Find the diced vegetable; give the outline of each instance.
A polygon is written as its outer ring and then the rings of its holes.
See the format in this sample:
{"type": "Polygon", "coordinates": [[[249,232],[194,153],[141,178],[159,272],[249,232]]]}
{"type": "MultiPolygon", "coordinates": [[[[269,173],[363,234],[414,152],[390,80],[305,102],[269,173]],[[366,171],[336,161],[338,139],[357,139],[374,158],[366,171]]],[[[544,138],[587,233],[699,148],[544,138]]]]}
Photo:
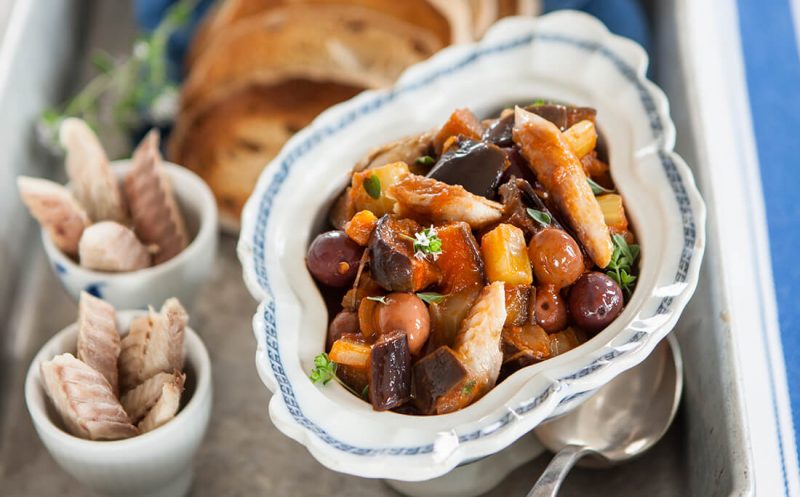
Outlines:
{"type": "Polygon", "coordinates": [[[326,350],[330,350],[335,342],[341,338],[345,334],[351,334],[358,333],[359,327],[358,317],[356,313],[346,309],[341,311],[337,314],[329,325],[327,337],[326,350]]]}
{"type": "Polygon", "coordinates": [[[457,145],[445,151],[430,171],[426,176],[450,184],[457,184],[463,186],[468,192],[489,198],[493,197],[500,182],[501,177],[509,164],[506,152],[497,146],[484,142],[465,139],[460,141],[457,145]]]}
{"type": "Polygon", "coordinates": [[[556,333],[549,334],[550,344],[551,356],[554,357],[573,349],[586,341],[587,339],[584,333],[579,329],[571,327],[556,333]]]}
{"type": "Polygon", "coordinates": [[[527,322],[529,317],[528,306],[529,299],[531,295],[531,287],[528,285],[505,285],[505,302],[507,315],[506,317],[505,326],[521,326],[527,322]]]}
{"type": "Polygon", "coordinates": [[[587,176],[603,184],[612,184],[609,175],[609,168],[608,164],[598,159],[596,152],[592,152],[580,158],[582,165],[587,176]]]}
{"type": "Polygon", "coordinates": [[[386,215],[379,220],[370,238],[369,247],[371,251],[371,273],[376,282],[386,290],[393,291],[416,292],[440,281],[441,273],[438,267],[427,257],[418,257],[415,253],[413,239],[415,234],[423,229],[414,220],[397,218],[391,215],[386,215]]]}
{"type": "Polygon", "coordinates": [[[502,281],[510,285],[530,285],[532,281],[532,271],[523,233],[519,228],[508,224],[501,224],[483,236],[481,242],[481,252],[483,256],[487,278],[491,282],[502,281]]]}
{"type": "Polygon", "coordinates": [[[437,154],[441,154],[446,140],[453,136],[462,136],[476,140],[480,140],[483,131],[481,123],[473,113],[468,109],[458,109],[453,112],[449,118],[434,137],[434,147],[437,154]]]}
{"type": "Polygon", "coordinates": [[[551,355],[551,340],[547,332],[539,326],[534,324],[525,324],[524,326],[504,327],[502,338],[503,364],[500,377],[505,378],[523,367],[548,359],[551,355]]]}
{"type": "Polygon", "coordinates": [[[431,323],[431,333],[427,350],[434,350],[443,345],[452,346],[461,325],[478,296],[483,286],[469,286],[460,291],[448,293],[442,302],[431,304],[429,308],[431,323]]]}
{"type": "Polygon", "coordinates": [[[436,258],[436,264],[442,272],[442,291],[446,294],[458,292],[472,286],[482,287],[485,283],[484,266],[477,243],[469,226],[463,222],[453,222],[436,228],[438,236],[442,244],[442,253],[436,258]]]}
{"type": "Polygon", "coordinates": [[[586,107],[578,107],[549,103],[536,104],[525,107],[526,111],[534,113],[556,125],[562,132],[578,122],[585,120],[595,122],[596,113],[595,109],[586,107]]]}
{"type": "MultiPolygon", "coordinates": [[[[361,301],[358,307],[358,327],[363,335],[368,338],[373,336],[378,332],[377,313],[380,305],[384,305],[380,301],[374,300],[370,297],[364,297],[361,301]]],[[[384,297],[377,297],[383,299],[384,297]]]]}
{"type": "Polygon", "coordinates": [[[375,410],[388,410],[399,406],[411,399],[411,356],[408,346],[408,339],[406,333],[398,331],[381,335],[373,347],[369,358],[370,378],[369,398],[375,410]]]}
{"type": "Polygon", "coordinates": [[[371,276],[370,271],[364,270],[359,278],[357,286],[348,290],[342,299],[341,305],[346,309],[356,310],[363,299],[370,296],[377,296],[382,295],[385,291],[371,276]]]}
{"type": "Polygon", "coordinates": [[[402,162],[396,162],[390,164],[354,173],[352,177],[351,192],[353,207],[356,211],[367,210],[371,211],[375,216],[379,217],[392,211],[394,201],[386,195],[387,189],[409,174],[408,166],[402,162]]]}
{"type": "Polygon", "coordinates": [[[593,123],[587,120],[583,120],[573,125],[563,132],[562,136],[577,157],[581,158],[590,153],[595,148],[597,140],[597,134],[593,123]]]}
{"type": "Polygon", "coordinates": [[[367,366],[369,360],[371,348],[369,344],[360,336],[356,334],[344,334],[341,338],[335,341],[329,354],[330,360],[338,364],[362,368],[367,366]]]}
{"type": "Polygon", "coordinates": [[[442,346],[418,361],[413,367],[414,397],[416,407],[424,414],[442,414],[454,411],[461,407],[462,394],[467,381],[467,372],[460,360],[448,346],[442,346]]]}
{"type": "Polygon", "coordinates": [[[370,210],[362,210],[355,214],[346,224],[344,229],[346,234],[357,243],[362,246],[366,246],[377,222],[377,218],[370,210]]]}
{"type": "Polygon", "coordinates": [[[607,194],[596,197],[602,211],[606,225],[607,225],[612,233],[624,233],[628,228],[628,223],[623,204],[623,200],[621,196],[617,194],[607,194]]]}

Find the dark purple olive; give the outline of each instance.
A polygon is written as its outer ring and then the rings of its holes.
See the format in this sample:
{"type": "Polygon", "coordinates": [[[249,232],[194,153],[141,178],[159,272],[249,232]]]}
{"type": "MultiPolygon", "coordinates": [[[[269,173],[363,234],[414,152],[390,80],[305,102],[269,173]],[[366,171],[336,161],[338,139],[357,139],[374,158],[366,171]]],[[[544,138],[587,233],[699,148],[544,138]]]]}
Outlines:
{"type": "Polygon", "coordinates": [[[508,166],[508,160],[504,151],[493,144],[466,139],[459,142],[457,147],[451,147],[442,155],[427,176],[452,185],[461,185],[469,192],[489,198],[493,198],[503,173],[508,166]]]}
{"type": "Polygon", "coordinates": [[[608,276],[599,272],[590,272],[583,275],[571,288],[569,296],[569,306],[573,321],[581,328],[590,333],[596,333],[602,330],[619,315],[623,307],[623,295],[622,291],[616,282],[608,276]]]}
{"type": "Polygon", "coordinates": [[[317,236],[311,244],[307,254],[307,266],[312,275],[322,284],[334,287],[345,287],[354,281],[363,252],[363,248],[353,241],[342,231],[335,230],[323,233],[317,236]]]}

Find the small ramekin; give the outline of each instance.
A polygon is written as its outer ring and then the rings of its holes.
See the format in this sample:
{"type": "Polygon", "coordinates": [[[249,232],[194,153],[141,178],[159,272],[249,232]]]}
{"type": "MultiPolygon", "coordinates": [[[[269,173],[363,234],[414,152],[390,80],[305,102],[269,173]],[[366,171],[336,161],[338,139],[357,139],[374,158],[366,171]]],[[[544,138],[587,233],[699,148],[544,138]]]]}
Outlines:
{"type": "MultiPolygon", "coordinates": [[[[60,466],[84,485],[101,494],[120,497],[182,497],[188,493],[192,480],[192,459],[205,434],[210,415],[212,399],[211,368],[208,352],[197,334],[187,326],[184,337],[186,386],[181,403],[182,407],[174,419],[153,431],[128,439],[117,441],[92,441],[75,437],[62,429],[61,421],[46,394],[40,376],[40,363],[62,353],[76,353],[77,324],[72,324],[58,333],[41,348],[28,369],[25,385],[25,400],[35,428],[41,440],[60,466]]],[[[116,316],[121,334],[125,335],[130,321],[145,311],[119,311],[116,316]]]]}
{"type": "MultiPolygon", "coordinates": [[[[177,297],[185,306],[190,307],[200,287],[210,276],[217,250],[218,239],[217,235],[218,215],[215,199],[207,184],[198,176],[187,169],[171,163],[165,163],[178,202],[186,218],[188,231],[192,237],[188,247],[172,259],[152,267],[126,273],[114,273],[91,270],[81,266],[55,246],[46,232],[42,229],[42,239],[46,253],[55,272],[67,292],[77,301],[82,290],[108,301],[118,309],[142,309],[150,305],[159,305],[169,297],[177,297]]],[[[121,179],[131,166],[130,160],[112,161],[112,168],[116,176],[121,179]]]]}

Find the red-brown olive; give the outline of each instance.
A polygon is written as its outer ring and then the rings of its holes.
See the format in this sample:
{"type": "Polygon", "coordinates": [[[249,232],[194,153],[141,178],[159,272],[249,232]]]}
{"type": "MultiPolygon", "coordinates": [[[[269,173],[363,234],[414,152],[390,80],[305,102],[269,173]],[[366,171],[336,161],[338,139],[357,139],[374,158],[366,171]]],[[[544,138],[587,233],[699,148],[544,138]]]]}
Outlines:
{"type": "Polygon", "coordinates": [[[430,334],[430,316],[426,304],[414,294],[397,292],[390,294],[385,297],[386,304],[382,304],[377,307],[377,323],[381,334],[389,333],[395,331],[402,331],[408,335],[408,346],[412,355],[417,355],[422,349],[430,334]]]}
{"type": "Polygon", "coordinates": [[[552,286],[541,286],[536,289],[534,316],[537,324],[543,328],[546,332],[555,332],[565,328],[567,324],[568,312],[567,313],[566,303],[558,291],[552,286]]]}
{"type": "Polygon", "coordinates": [[[573,321],[581,328],[590,333],[596,333],[602,330],[618,316],[623,309],[623,295],[622,291],[616,282],[608,276],[599,272],[590,272],[585,274],[571,287],[569,297],[569,306],[573,321]]]}
{"type": "Polygon", "coordinates": [[[528,250],[533,270],[539,284],[552,285],[559,289],[564,288],[574,283],[582,275],[584,268],[584,263],[582,254],[578,245],[574,239],[564,231],[558,228],[548,227],[535,234],[531,240],[528,250]]]}
{"type": "Polygon", "coordinates": [[[363,251],[362,247],[352,240],[342,231],[335,230],[323,233],[317,236],[311,244],[307,254],[307,266],[312,275],[322,284],[334,287],[342,287],[351,284],[355,278],[363,251]]]}
{"type": "Polygon", "coordinates": [[[327,337],[327,350],[329,351],[335,341],[339,339],[344,333],[359,333],[359,327],[358,316],[354,311],[346,310],[341,310],[334,318],[329,325],[327,337]]]}

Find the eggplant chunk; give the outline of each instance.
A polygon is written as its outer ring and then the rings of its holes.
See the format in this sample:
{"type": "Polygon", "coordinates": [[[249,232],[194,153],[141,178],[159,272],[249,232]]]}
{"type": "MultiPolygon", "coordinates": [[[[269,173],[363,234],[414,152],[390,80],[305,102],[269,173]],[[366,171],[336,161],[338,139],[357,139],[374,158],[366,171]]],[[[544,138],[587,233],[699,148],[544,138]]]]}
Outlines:
{"type": "Polygon", "coordinates": [[[449,148],[439,159],[427,176],[451,185],[462,185],[468,192],[488,198],[494,197],[501,178],[509,163],[506,152],[497,146],[486,142],[464,139],[459,142],[457,146],[449,148]]]}
{"type": "Polygon", "coordinates": [[[496,145],[502,147],[509,147],[513,145],[513,140],[512,133],[514,122],[514,113],[510,111],[486,127],[482,136],[482,140],[496,145]]]}
{"type": "Polygon", "coordinates": [[[469,287],[482,287],[485,283],[484,266],[479,247],[468,224],[461,222],[455,222],[437,227],[437,233],[442,243],[442,252],[437,259],[436,264],[442,272],[442,292],[448,294],[459,292],[469,287]]]}
{"type": "Polygon", "coordinates": [[[369,399],[375,410],[388,410],[399,406],[411,399],[411,356],[408,345],[408,339],[406,333],[398,331],[381,335],[378,340],[372,348],[369,361],[370,377],[369,399]]]}
{"type": "Polygon", "coordinates": [[[502,205],[498,203],[468,192],[461,185],[452,185],[430,178],[409,174],[389,188],[389,194],[396,199],[394,212],[403,217],[408,217],[429,222],[463,221],[468,223],[473,229],[480,229],[500,220],[503,214],[502,205]]]}
{"type": "Polygon", "coordinates": [[[391,215],[385,215],[377,223],[369,241],[369,248],[371,252],[371,276],[380,286],[389,291],[402,292],[415,292],[433,284],[439,284],[441,277],[441,273],[438,267],[427,258],[415,256],[413,242],[406,237],[414,238],[414,234],[422,230],[421,226],[413,220],[407,219],[400,219],[391,215]]]}
{"type": "Polygon", "coordinates": [[[588,107],[576,107],[550,103],[546,104],[525,106],[526,111],[533,113],[549,121],[558,127],[560,131],[564,131],[580,121],[587,120],[593,123],[595,122],[596,110],[588,107]]]}
{"type": "Polygon", "coordinates": [[[517,107],[515,117],[514,140],[536,175],[539,181],[553,197],[591,258],[598,267],[605,268],[610,261],[613,249],[613,244],[600,207],[589,185],[582,165],[561,135],[557,127],[550,122],[536,115],[517,107]]]}
{"type": "Polygon", "coordinates": [[[447,346],[441,346],[433,352],[419,360],[413,367],[413,380],[414,402],[418,410],[423,414],[442,414],[460,409],[460,400],[467,381],[467,371],[456,354],[447,346]]]}

